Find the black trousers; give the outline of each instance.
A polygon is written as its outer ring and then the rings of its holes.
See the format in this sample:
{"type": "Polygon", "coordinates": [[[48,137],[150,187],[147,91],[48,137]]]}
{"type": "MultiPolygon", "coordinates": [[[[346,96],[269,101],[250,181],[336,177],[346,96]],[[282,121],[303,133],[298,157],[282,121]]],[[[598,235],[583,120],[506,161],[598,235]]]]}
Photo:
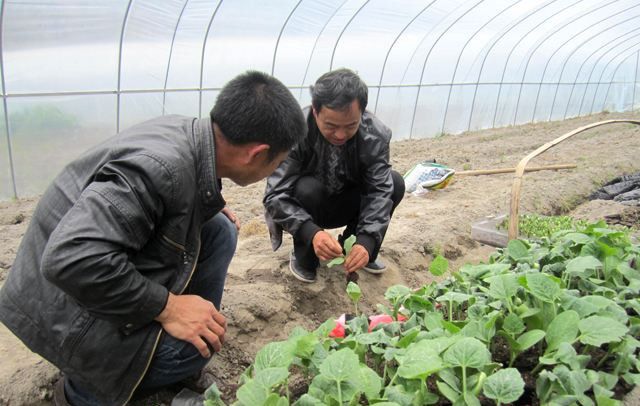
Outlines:
{"type": "MultiPolygon", "coordinates": [[[[336,195],[330,195],[324,185],[314,177],[304,176],[299,179],[294,190],[294,195],[303,207],[312,217],[314,221],[319,227],[329,229],[347,226],[339,239],[341,244],[349,235],[355,235],[359,217],[360,205],[360,187],[354,187],[336,195]]],[[[311,240],[307,240],[299,236],[293,236],[294,244],[294,251],[299,264],[308,269],[315,269],[319,264],[319,259],[315,254],[311,240]]],[[[392,170],[393,187],[391,216],[404,196],[405,186],[403,177],[397,172],[392,170]]],[[[371,254],[370,261],[374,261],[377,257],[381,246],[377,244],[371,254]]]]}

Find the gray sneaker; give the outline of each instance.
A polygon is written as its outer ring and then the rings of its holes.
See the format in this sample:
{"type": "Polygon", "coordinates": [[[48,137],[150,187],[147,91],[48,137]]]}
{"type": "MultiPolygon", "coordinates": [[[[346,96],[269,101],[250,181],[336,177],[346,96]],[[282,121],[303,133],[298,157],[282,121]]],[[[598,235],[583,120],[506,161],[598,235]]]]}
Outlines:
{"type": "Polygon", "coordinates": [[[294,277],[299,280],[306,283],[312,283],[316,281],[316,269],[307,269],[301,266],[297,260],[294,251],[291,251],[289,264],[289,268],[294,277]]]}
{"type": "Polygon", "coordinates": [[[381,261],[378,259],[374,260],[376,261],[372,261],[367,264],[364,268],[365,271],[372,274],[379,274],[384,273],[386,269],[386,265],[381,261]]]}

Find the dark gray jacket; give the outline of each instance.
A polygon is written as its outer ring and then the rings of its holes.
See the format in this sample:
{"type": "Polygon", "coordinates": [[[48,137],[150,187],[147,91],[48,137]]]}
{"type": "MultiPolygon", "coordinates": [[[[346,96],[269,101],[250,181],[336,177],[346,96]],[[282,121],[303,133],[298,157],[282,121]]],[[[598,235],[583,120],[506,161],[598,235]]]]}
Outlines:
{"type": "MultiPolygon", "coordinates": [[[[392,133],[382,122],[369,112],[364,111],[358,133],[346,143],[346,179],[347,187],[356,187],[361,189],[361,206],[356,233],[356,243],[363,245],[371,255],[374,247],[380,245],[389,223],[392,206],[393,180],[392,182],[389,145],[392,133]]],[[[306,108],[305,113],[307,118],[308,136],[292,150],[288,157],[268,179],[263,201],[266,211],[265,216],[270,233],[273,250],[278,249],[282,241],[282,230],[308,239],[320,229],[314,222],[310,214],[305,211],[293,196],[294,186],[299,178],[324,172],[318,167],[326,164],[329,144],[319,130],[310,108],[306,108]]]]}
{"type": "Polygon", "coordinates": [[[41,355],[92,391],[105,405],[126,403],[146,372],[161,333],[161,325],[153,319],[164,309],[169,291],[179,294],[184,290],[195,268],[199,251],[201,225],[225,206],[216,176],[213,134],[210,119],[198,119],[176,116],[166,116],[137,125],[97,146],[67,166],[42,196],[0,293],[0,320],[33,351],[41,355]]]}

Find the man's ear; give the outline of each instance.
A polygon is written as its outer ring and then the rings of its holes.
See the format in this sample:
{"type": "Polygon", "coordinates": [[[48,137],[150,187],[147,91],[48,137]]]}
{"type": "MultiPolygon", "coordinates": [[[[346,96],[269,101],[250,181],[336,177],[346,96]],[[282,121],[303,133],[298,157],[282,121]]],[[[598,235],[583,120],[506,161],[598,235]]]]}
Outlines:
{"type": "Polygon", "coordinates": [[[247,163],[254,162],[262,156],[266,155],[266,154],[271,147],[267,144],[251,144],[246,151],[247,163]]]}

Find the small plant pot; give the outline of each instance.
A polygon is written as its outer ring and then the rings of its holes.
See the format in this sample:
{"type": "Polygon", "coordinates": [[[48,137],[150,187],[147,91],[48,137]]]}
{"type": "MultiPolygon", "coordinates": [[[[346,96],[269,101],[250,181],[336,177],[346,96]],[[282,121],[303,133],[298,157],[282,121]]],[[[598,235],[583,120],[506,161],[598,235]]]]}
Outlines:
{"type": "Polygon", "coordinates": [[[508,214],[503,214],[496,216],[488,217],[472,225],[471,234],[471,238],[479,242],[492,246],[502,248],[507,246],[508,242],[508,236],[507,231],[498,229],[498,226],[506,220],[508,214]]]}

